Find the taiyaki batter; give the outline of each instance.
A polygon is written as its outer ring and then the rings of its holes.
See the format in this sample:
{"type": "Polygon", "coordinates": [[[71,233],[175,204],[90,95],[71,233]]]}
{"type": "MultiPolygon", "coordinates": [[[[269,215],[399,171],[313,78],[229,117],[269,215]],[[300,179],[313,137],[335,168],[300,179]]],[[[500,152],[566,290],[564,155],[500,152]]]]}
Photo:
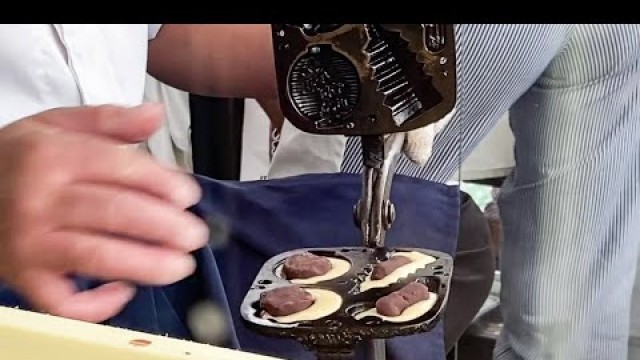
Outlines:
{"type": "Polygon", "coordinates": [[[380,263],[375,266],[372,273],[366,277],[364,281],[360,285],[360,291],[363,292],[375,288],[383,288],[395,283],[399,280],[406,277],[436,260],[431,256],[415,251],[409,252],[397,252],[392,255],[389,260],[380,263]],[[396,257],[401,257],[404,259],[393,259],[396,257]],[[380,279],[380,274],[384,275],[380,279]],[[392,266],[399,265],[396,267],[392,266]]]}

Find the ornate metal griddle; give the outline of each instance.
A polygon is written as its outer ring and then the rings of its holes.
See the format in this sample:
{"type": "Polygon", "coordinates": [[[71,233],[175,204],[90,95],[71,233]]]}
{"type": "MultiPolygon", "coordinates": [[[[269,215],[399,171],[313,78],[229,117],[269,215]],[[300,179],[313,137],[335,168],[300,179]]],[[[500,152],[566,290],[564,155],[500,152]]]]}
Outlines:
{"type": "Polygon", "coordinates": [[[362,197],[354,207],[355,223],[361,229],[363,248],[314,249],[315,252],[342,257],[352,262],[351,271],[338,279],[313,286],[336,290],[346,303],[338,312],[327,318],[310,322],[286,325],[262,319],[256,306],[261,293],[276,286],[285,286],[288,281],[276,275],[275,268],[285,258],[302,249],[274,257],[265,264],[242,305],[242,315],[248,325],[257,331],[271,336],[293,338],[304,344],[322,359],[346,359],[351,357],[355,343],[368,340],[370,359],[384,359],[384,344],[382,339],[429,331],[438,319],[446,302],[452,263],[449,255],[422,249],[415,249],[435,257],[437,261],[390,287],[354,294],[353,289],[364,272],[378,261],[384,260],[393,249],[385,248],[385,234],[395,220],[395,209],[389,197],[393,175],[408,131],[427,126],[441,119],[452,110],[456,101],[456,66],[453,24],[272,24],[273,41],[280,105],[285,116],[296,128],[313,134],[355,136],[361,137],[363,164],[362,197]],[[369,320],[353,320],[352,313],[357,304],[371,304],[376,299],[397,289],[407,281],[420,281],[438,290],[439,300],[435,307],[419,319],[402,325],[369,320]]]}

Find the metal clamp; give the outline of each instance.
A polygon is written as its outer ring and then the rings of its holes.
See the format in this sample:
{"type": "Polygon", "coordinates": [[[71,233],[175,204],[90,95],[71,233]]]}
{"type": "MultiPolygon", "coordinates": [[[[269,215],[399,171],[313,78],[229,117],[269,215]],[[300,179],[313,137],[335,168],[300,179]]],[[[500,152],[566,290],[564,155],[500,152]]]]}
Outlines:
{"type": "Polygon", "coordinates": [[[397,163],[400,156],[406,135],[405,133],[395,133],[390,135],[368,136],[362,136],[363,170],[363,178],[362,195],[354,209],[354,218],[362,233],[364,246],[369,247],[383,247],[386,233],[395,219],[395,208],[390,199],[390,190],[397,163]]]}

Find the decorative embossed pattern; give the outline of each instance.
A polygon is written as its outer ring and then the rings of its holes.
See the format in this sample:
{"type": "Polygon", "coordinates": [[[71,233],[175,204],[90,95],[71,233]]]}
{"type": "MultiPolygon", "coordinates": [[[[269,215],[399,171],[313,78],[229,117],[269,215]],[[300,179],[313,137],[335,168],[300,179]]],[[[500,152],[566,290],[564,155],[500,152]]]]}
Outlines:
{"type": "Polygon", "coordinates": [[[408,131],[425,126],[438,120],[451,111],[456,101],[456,83],[455,48],[452,24],[274,24],[272,27],[278,89],[281,107],[286,118],[296,127],[306,132],[320,134],[340,134],[352,136],[376,135],[408,131]]]}

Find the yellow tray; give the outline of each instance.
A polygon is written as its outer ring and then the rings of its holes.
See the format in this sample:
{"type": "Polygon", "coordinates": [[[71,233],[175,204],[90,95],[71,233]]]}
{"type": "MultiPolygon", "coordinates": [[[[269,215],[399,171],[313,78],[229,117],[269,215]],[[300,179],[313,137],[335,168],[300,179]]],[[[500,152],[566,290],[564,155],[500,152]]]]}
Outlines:
{"type": "Polygon", "coordinates": [[[101,325],[72,320],[28,311],[4,307],[0,307],[0,359],[5,360],[167,360],[179,359],[184,360],[277,360],[275,358],[166,337],[101,325]]]}

